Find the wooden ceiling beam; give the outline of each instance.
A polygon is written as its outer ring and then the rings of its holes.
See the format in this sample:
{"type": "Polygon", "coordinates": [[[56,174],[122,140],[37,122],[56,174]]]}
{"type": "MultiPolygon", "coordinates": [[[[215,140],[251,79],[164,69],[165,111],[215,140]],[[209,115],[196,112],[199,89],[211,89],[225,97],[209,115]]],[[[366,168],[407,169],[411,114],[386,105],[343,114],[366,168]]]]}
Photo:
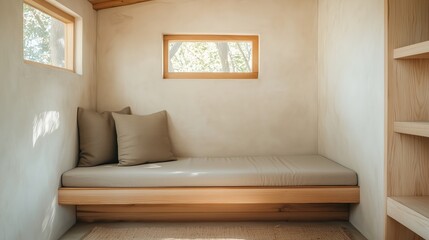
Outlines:
{"type": "Polygon", "coordinates": [[[116,7],[134,4],[142,2],[152,1],[150,0],[88,0],[93,4],[93,8],[96,10],[100,10],[103,9],[116,7]]]}

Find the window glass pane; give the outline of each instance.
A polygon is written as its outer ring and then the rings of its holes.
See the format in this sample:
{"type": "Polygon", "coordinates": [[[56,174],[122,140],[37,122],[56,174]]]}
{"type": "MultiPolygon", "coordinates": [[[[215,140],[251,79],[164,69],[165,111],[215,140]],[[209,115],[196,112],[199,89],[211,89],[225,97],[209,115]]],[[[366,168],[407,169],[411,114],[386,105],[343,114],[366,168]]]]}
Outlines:
{"type": "Polygon", "coordinates": [[[64,68],[66,66],[65,59],[65,34],[66,24],[27,4],[24,4],[23,18],[24,26],[24,59],[50,65],[64,68]]]}
{"type": "Polygon", "coordinates": [[[169,72],[211,73],[219,72],[222,73],[250,73],[253,71],[252,66],[252,41],[169,41],[168,45],[169,49],[169,72]]]}

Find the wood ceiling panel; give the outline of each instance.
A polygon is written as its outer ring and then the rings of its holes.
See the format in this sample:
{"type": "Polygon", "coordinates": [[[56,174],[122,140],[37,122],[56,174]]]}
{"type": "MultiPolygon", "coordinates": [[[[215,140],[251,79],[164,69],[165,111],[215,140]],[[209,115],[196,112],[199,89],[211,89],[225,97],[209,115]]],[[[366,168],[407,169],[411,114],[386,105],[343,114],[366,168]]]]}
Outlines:
{"type": "Polygon", "coordinates": [[[105,2],[109,1],[111,0],[88,0],[89,2],[93,4],[105,2]]]}
{"type": "Polygon", "coordinates": [[[152,0],[88,0],[91,4],[92,2],[93,7],[95,10],[99,10],[109,8],[123,6],[137,3],[150,1],[152,0]]]}

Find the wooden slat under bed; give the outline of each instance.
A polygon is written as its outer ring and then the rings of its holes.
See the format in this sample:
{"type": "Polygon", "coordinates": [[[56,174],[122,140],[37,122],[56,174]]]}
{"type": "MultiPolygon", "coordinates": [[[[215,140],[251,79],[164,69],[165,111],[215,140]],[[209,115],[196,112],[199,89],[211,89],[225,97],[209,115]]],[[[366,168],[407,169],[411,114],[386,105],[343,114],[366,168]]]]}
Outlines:
{"type": "Polygon", "coordinates": [[[199,187],[175,188],[59,188],[59,203],[65,205],[77,205],[77,220],[88,222],[99,221],[261,221],[265,220],[274,221],[316,221],[349,220],[349,203],[359,203],[359,186],[301,186],[299,187],[211,187],[203,188],[199,187]]]}

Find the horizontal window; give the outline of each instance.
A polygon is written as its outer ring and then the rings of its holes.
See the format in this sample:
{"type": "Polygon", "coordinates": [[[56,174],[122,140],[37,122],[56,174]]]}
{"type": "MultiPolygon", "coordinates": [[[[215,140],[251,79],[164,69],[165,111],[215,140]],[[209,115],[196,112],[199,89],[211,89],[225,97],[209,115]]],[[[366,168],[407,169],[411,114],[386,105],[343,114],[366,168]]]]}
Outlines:
{"type": "Polygon", "coordinates": [[[182,79],[186,78],[193,79],[257,79],[259,67],[258,65],[259,57],[259,36],[216,35],[164,35],[164,78],[169,79],[182,79]]]}
{"type": "Polygon", "coordinates": [[[43,0],[24,0],[23,11],[23,29],[24,59],[28,61],[44,64],[66,69],[73,70],[74,64],[74,17],[66,13],[45,1],[43,0]]]}

